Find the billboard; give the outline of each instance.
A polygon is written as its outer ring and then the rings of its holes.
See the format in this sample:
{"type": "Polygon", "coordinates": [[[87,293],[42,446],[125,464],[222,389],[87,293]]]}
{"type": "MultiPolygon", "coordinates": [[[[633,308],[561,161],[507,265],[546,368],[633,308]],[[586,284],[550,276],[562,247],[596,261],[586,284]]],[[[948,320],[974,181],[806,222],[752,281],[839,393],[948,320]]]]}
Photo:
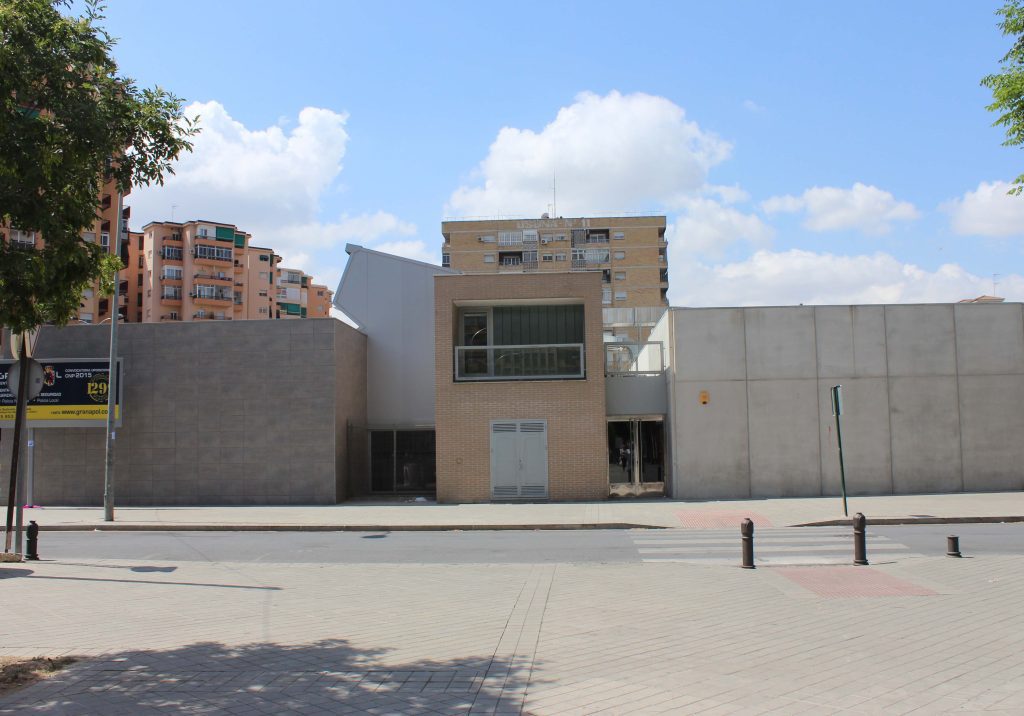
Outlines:
{"type": "MultiPolygon", "coordinates": [[[[105,359],[34,359],[43,367],[44,377],[41,393],[27,403],[27,425],[34,428],[53,427],[104,427],[107,421],[109,386],[109,362],[105,359]]],[[[4,359],[0,364],[0,427],[13,427],[16,408],[16,398],[8,386],[8,376],[14,361],[4,359]]],[[[117,360],[117,389],[115,413],[116,423],[119,427],[122,421],[121,406],[123,392],[121,359],[117,360]]]]}

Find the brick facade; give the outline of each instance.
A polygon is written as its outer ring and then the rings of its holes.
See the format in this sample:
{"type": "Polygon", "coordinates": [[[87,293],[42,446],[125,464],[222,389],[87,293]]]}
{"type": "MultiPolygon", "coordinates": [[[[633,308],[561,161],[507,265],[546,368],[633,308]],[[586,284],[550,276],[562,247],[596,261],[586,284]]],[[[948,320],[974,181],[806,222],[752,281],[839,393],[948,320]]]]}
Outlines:
{"type": "Polygon", "coordinates": [[[549,493],[551,500],[605,499],[608,494],[605,404],[600,273],[585,272],[559,275],[444,275],[435,277],[435,353],[437,496],[439,502],[478,502],[490,500],[490,421],[505,419],[546,419],[548,423],[548,461],[549,493]],[[457,307],[467,302],[494,304],[527,302],[546,303],[578,302],[584,305],[586,378],[582,380],[532,380],[473,382],[454,382],[453,370],[457,307]]]}

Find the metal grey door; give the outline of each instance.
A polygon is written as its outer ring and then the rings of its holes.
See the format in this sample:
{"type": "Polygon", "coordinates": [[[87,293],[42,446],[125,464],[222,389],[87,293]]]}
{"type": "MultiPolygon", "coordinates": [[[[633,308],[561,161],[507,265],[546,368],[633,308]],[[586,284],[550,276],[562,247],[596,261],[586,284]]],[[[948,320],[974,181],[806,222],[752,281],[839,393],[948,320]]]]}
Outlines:
{"type": "Polygon", "coordinates": [[[548,496],[547,444],[546,421],[542,420],[491,421],[490,440],[491,496],[495,499],[543,498],[548,496]]]}

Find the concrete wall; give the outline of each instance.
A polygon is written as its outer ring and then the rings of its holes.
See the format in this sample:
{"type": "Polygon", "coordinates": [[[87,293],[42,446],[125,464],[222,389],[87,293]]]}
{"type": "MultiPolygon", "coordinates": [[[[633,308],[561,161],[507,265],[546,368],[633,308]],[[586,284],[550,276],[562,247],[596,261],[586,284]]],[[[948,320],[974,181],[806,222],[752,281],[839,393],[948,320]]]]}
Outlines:
{"type": "Polygon", "coordinates": [[[441,267],[348,245],[349,259],[335,297],[335,306],[359,324],[369,337],[367,345],[367,421],[371,427],[399,427],[432,426],[434,422],[434,275],[454,273],[441,267]]]}
{"type": "Polygon", "coordinates": [[[848,493],[873,494],[1005,490],[1024,489],[1024,410],[1024,317],[1021,304],[916,305],[693,309],[670,309],[670,410],[673,478],[672,495],[678,498],[727,498],[832,495],[839,493],[838,454],[828,388],[841,383],[844,402],[842,426],[848,493]],[[708,405],[699,404],[700,391],[709,393],[708,405]]]}
{"type": "MultiPolygon", "coordinates": [[[[365,335],[332,318],[294,321],[213,321],[176,324],[127,324],[119,327],[119,352],[124,361],[124,423],[115,440],[116,505],[277,504],[331,504],[347,496],[346,422],[365,420],[365,335]]],[[[104,429],[36,429],[34,502],[43,505],[102,505],[105,433],[104,429]]],[[[38,357],[105,357],[109,350],[109,326],[78,326],[44,329],[37,348],[38,357]]],[[[10,431],[5,431],[0,470],[9,467],[10,431]]]]}

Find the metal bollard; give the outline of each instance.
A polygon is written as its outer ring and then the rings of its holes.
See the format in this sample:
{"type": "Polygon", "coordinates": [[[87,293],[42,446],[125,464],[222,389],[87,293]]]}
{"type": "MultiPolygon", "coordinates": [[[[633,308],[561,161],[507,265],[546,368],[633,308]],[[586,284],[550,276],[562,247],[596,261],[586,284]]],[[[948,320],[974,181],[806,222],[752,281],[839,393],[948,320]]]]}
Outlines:
{"type": "Polygon", "coordinates": [[[34,561],[39,560],[38,551],[38,539],[39,527],[34,520],[29,522],[27,529],[27,543],[25,559],[34,561]]]}
{"type": "Polygon", "coordinates": [[[742,568],[747,569],[755,569],[754,561],[753,542],[754,525],[751,519],[747,518],[741,523],[742,557],[742,568]]]}
{"type": "Polygon", "coordinates": [[[866,523],[866,519],[864,515],[858,512],[854,516],[852,521],[854,534],[854,544],[855,550],[854,565],[869,565],[866,555],[866,535],[865,531],[866,523]]]}
{"type": "Polygon", "coordinates": [[[958,558],[962,557],[959,547],[959,537],[954,535],[949,535],[947,538],[947,552],[946,556],[951,557],[958,558]]]}

